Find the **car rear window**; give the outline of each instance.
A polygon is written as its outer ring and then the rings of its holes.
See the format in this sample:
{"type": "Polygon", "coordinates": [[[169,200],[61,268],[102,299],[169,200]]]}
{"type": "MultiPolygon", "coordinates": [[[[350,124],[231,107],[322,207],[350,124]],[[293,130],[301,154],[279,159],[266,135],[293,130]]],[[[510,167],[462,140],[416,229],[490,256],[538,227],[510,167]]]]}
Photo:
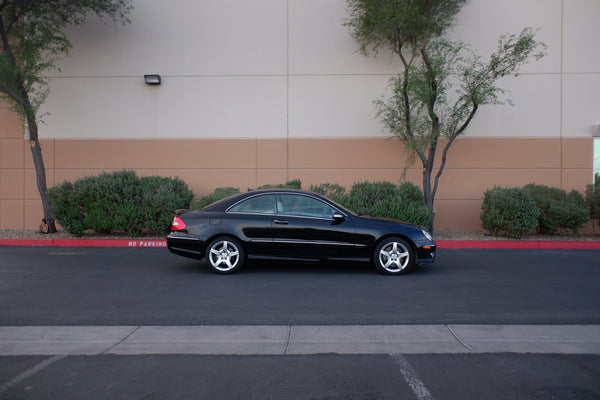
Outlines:
{"type": "Polygon", "coordinates": [[[261,195],[257,196],[244,200],[230,208],[228,212],[249,213],[275,214],[276,206],[275,199],[275,195],[271,194],[261,195]]]}

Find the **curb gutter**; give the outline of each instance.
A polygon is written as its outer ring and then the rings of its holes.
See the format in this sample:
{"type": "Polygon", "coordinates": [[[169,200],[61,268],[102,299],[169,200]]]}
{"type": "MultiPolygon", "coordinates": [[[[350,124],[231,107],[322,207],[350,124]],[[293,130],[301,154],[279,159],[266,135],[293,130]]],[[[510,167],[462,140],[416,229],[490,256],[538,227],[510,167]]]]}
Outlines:
{"type": "MultiPolygon", "coordinates": [[[[600,241],[527,241],[505,240],[475,241],[477,240],[440,240],[436,242],[439,249],[472,249],[476,248],[487,249],[600,249],[600,241]]],[[[140,248],[166,248],[167,244],[165,239],[0,239],[0,246],[43,247],[117,247],[140,248]]]]}

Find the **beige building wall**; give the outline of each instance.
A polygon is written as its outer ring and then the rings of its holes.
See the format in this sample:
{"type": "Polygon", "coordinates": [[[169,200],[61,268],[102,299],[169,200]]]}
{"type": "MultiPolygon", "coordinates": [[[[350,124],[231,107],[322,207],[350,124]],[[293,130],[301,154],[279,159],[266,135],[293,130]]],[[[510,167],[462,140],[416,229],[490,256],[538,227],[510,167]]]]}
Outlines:
{"type": "MultiPolygon", "coordinates": [[[[385,132],[375,118],[373,101],[385,93],[388,78],[399,70],[398,61],[386,53],[368,58],[360,55],[342,22],[346,17],[345,0],[196,0],[172,0],[167,8],[160,0],[135,0],[131,25],[118,27],[95,20],[69,31],[74,45],[71,57],[60,62],[61,72],[51,73],[51,93],[42,111],[49,113],[40,129],[49,185],[102,171],[132,168],[140,173],[182,177],[199,197],[220,186],[236,186],[242,189],[299,178],[305,186],[332,181],[348,187],[360,180],[400,180],[407,161],[402,146],[385,132]],[[142,75],[155,72],[162,76],[161,86],[145,86],[142,75]]],[[[495,185],[516,186],[532,182],[582,191],[593,178],[593,127],[600,122],[600,52],[590,51],[600,33],[596,16],[600,14],[600,3],[596,0],[472,0],[461,12],[453,37],[470,43],[484,58],[492,52],[500,33],[520,31],[525,26],[540,27],[538,38],[549,46],[545,59],[527,65],[518,78],[504,78],[505,104],[483,107],[465,136],[454,142],[436,200],[436,228],[443,230],[478,230],[482,192],[495,185]]],[[[20,120],[0,103],[0,229],[37,227],[42,215],[31,158],[20,120]]],[[[421,169],[411,165],[405,177],[420,185],[421,169]]]]}
{"type": "MultiPolygon", "coordinates": [[[[386,180],[398,182],[403,173],[406,160],[399,141],[382,138],[374,139],[160,139],[144,140],[56,139],[42,141],[49,185],[111,170],[134,169],[143,175],[179,176],[187,182],[197,196],[209,193],[217,187],[231,186],[247,189],[270,183],[280,183],[288,179],[300,179],[306,189],[312,184],[334,182],[349,187],[355,182],[365,180],[386,180]]],[[[441,230],[480,230],[479,211],[483,192],[492,185],[519,186],[532,182],[568,189],[583,190],[590,180],[591,138],[552,139],[544,138],[463,138],[456,142],[451,152],[450,162],[442,180],[436,202],[436,229],[441,230]]],[[[2,164],[0,179],[1,229],[36,228],[42,216],[41,205],[35,183],[35,175],[27,142],[19,138],[5,138],[0,141],[2,164]]],[[[413,166],[406,173],[406,178],[420,185],[422,170],[413,166]]]]}

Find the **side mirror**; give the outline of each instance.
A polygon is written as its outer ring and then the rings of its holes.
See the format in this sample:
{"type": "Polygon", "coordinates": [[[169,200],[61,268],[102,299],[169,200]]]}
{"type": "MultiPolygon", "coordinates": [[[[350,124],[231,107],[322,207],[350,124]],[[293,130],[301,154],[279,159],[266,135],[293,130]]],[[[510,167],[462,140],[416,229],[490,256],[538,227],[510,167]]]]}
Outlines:
{"type": "Polygon", "coordinates": [[[335,212],[333,215],[333,219],[335,224],[341,223],[341,222],[345,221],[345,216],[342,214],[338,212],[335,212]]]}

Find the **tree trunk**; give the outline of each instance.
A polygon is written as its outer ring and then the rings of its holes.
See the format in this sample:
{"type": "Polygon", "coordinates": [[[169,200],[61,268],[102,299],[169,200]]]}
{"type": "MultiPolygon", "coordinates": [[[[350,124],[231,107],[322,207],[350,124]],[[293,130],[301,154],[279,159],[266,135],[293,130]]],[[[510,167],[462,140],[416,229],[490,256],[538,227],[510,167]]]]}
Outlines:
{"type": "Polygon", "coordinates": [[[423,192],[430,214],[429,226],[427,227],[433,235],[434,227],[434,220],[435,216],[434,203],[434,193],[432,189],[431,178],[433,166],[431,160],[425,167],[423,171],[423,192]]]}
{"type": "Polygon", "coordinates": [[[44,216],[44,220],[42,222],[44,229],[39,229],[44,233],[53,233],[57,232],[56,225],[50,207],[49,195],[46,180],[46,176],[45,167],[43,161],[42,153],[38,138],[37,125],[35,121],[33,123],[29,123],[30,144],[34,166],[35,166],[37,186],[42,202],[44,216]]]}

